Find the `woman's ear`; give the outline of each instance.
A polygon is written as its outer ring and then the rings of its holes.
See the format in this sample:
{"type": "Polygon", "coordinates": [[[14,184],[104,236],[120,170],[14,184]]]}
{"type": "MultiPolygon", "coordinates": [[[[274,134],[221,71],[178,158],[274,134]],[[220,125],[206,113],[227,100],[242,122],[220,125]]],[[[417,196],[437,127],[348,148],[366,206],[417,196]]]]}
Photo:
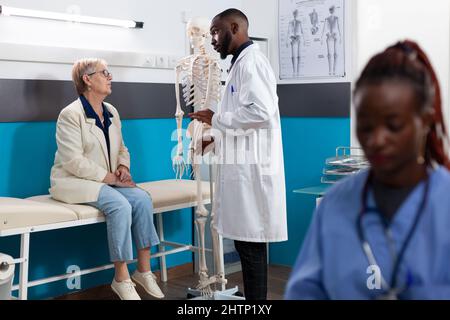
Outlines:
{"type": "Polygon", "coordinates": [[[426,128],[426,129],[427,134],[435,121],[435,113],[434,109],[430,108],[428,108],[422,112],[421,117],[421,118],[424,128],[426,128]]]}
{"type": "Polygon", "coordinates": [[[82,78],[84,82],[86,85],[86,86],[90,87],[89,86],[91,83],[89,76],[86,74],[84,74],[82,78]]]}

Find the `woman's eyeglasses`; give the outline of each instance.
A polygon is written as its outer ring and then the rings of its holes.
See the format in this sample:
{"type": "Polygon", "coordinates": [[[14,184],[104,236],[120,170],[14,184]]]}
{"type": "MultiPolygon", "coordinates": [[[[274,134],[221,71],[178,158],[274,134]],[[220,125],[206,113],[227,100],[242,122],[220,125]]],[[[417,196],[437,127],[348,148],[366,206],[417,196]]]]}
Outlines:
{"type": "Polygon", "coordinates": [[[103,69],[105,70],[97,71],[93,72],[89,74],[86,75],[90,76],[93,75],[97,73],[102,73],[105,78],[107,78],[112,77],[112,73],[110,73],[107,69],[103,69]]]}

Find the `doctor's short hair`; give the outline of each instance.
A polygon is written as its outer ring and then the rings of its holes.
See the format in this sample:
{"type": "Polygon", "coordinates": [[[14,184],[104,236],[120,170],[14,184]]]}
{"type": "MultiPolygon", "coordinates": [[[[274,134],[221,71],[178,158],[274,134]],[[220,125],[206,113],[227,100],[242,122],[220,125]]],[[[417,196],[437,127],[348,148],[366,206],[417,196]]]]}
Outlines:
{"type": "Polygon", "coordinates": [[[96,71],[96,67],[101,64],[107,64],[105,60],[97,58],[85,58],[79,60],[74,63],[72,70],[72,79],[75,86],[76,90],[79,95],[83,94],[87,90],[87,86],[82,77],[86,74],[90,74],[96,71]]]}
{"type": "Polygon", "coordinates": [[[215,18],[225,19],[226,18],[234,17],[238,18],[246,22],[247,28],[249,25],[249,21],[247,17],[243,12],[239,10],[234,8],[230,8],[216,15],[215,18]]]}
{"type": "Polygon", "coordinates": [[[448,138],[442,110],[441,92],[439,82],[435,71],[429,59],[423,49],[415,41],[405,40],[387,48],[386,50],[374,56],[365,67],[356,83],[354,95],[365,85],[378,84],[388,81],[396,80],[405,82],[413,88],[416,94],[421,110],[417,110],[419,113],[428,108],[434,109],[434,120],[432,124],[427,138],[425,154],[426,163],[429,164],[435,162],[450,169],[450,161],[447,156],[448,138]]]}

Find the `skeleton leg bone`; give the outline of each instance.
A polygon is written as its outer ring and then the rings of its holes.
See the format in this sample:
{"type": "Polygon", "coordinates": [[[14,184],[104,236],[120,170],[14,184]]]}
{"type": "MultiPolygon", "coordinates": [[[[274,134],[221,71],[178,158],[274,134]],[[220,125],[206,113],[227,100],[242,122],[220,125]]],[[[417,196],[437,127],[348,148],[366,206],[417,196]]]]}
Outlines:
{"type": "Polygon", "coordinates": [[[203,203],[202,194],[202,184],[199,164],[195,164],[193,165],[197,187],[197,201],[196,218],[195,222],[198,238],[200,243],[199,260],[199,283],[196,289],[201,290],[202,296],[212,296],[212,290],[210,284],[206,262],[205,247],[205,226],[207,219],[208,215],[208,211],[203,203]]]}
{"type": "MultiPolygon", "coordinates": [[[[214,227],[212,221],[210,227],[211,231],[211,235],[213,244],[213,251],[215,271],[215,276],[211,277],[214,281],[214,283],[221,285],[220,290],[224,290],[227,283],[227,279],[225,277],[224,262],[222,253],[223,253],[221,238],[217,231],[214,227]]],[[[212,213],[211,222],[214,218],[212,213]]]]}

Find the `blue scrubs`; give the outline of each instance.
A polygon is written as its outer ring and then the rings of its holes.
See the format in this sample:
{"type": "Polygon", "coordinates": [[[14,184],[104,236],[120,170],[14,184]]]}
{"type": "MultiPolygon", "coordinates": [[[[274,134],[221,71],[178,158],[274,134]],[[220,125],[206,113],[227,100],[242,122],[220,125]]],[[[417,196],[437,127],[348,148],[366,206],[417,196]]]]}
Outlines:
{"type": "MultiPolygon", "coordinates": [[[[369,174],[365,171],[345,180],[335,186],[327,193],[314,215],[312,223],[288,283],[285,298],[290,299],[376,299],[386,294],[386,289],[378,287],[373,267],[368,269],[369,263],[358,235],[357,219],[362,207],[362,193],[369,174]]],[[[424,211],[402,259],[397,277],[397,288],[407,288],[399,294],[399,299],[450,299],[450,173],[444,168],[440,167],[429,173],[429,190],[424,211]]],[[[390,247],[398,254],[411,228],[425,191],[425,182],[421,182],[411,193],[394,216],[389,227],[392,234],[392,242],[386,235],[381,215],[377,212],[372,191],[368,189],[367,210],[362,219],[362,228],[373,252],[383,277],[390,283],[395,257],[390,247]]]]}

